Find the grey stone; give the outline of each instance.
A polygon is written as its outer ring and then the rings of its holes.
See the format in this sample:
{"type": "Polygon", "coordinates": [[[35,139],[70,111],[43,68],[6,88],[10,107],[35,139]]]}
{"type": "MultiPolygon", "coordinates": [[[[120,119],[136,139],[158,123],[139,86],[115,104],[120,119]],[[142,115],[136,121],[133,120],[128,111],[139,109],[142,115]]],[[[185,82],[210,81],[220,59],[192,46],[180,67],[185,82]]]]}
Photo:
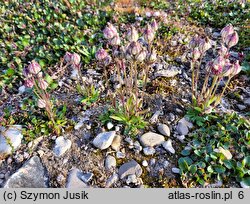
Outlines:
{"type": "Polygon", "coordinates": [[[66,139],[62,136],[58,137],[55,141],[55,143],[56,143],[54,148],[53,151],[55,155],[59,157],[63,155],[66,151],[70,149],[72,142],[68,139],[66,139]]]}
{"type": "Polygon", "coordinates": [[[156,162],[156,159],[155,158],[151,158],[149,162],[150,167],[151,166],[154,166],[156,162]]]}
{"type": "Polygon", "coordinates": [[[111,131],[109,132],[104,132],[97,135],[93,141],[93,145],[98,148],[102,150],[107,149],[112,143],[115,136],[115,131],[111,131]]]}
{"type": "Polygon", "coordinates": [[[115,184],[119,179],[119,175],[115,173],[116,174],[114,174],[109,178],[108,179],[106,182],[106,183],[105,187],[108,188],[115,184]]]}
{"type": "Polygon", "coordinates": [[[248,98],[244,100],[244,104],[248,106],[250,106],[250,98],[248,98]]]}
{"type": "Polygon", "coordinates": [[[143,153],[148,156],[151,155],[155,154],[156,151],[155,150],[153,147],[146,147],[144,148],[143,149],[143,153]]]}
{"type": "Polygon", "coordinates": [[[126,157],[125,153],[121,152],[122,151],[118,151],[117,153],[116,151],[116,157],[119,158],[125,158],[126,157]]]}
{"type": "Polygon", "coordinates": [[[116,167],[116,161],[115,157],[111,156],[112,155],[108,155],[105,160],[105,167],[108,171],[109,170],[116,167]]]}
{"type": "Polygon", "coordinates": [[[90,180],[91,182],[91,180],[94,175],[93,173],[86,173],[81,176],[81,179],[84,183],[88,183],[90,180]]]}
{"type": "Polygon", "coordinates": [[[0,175],[0,179],[4,179],[5,178],[5,174],[1,173],[0,175]]]}
{"type": "Polygon", "coordinates": [[[84,124],[83,121],[79,121],[74,127],[75,130],[79,130],[84,124]]]}
{"type": "Polygon", "coordinates": [[[247,107],[245,105],[237,104],[237,107],[240,109],[238,110],[242,110],[241,111],[246,109],[247,107]]]}
{"type": "Polygon", "coordinates": [[[128,175],[135,174],[139,178],[142,173],[142,169],[140,165],[134,160],[132,160],[124,164],[119,168],[118,172],[120,179],[122,179],[128,176],[128,175]]]}
{"type": "Polygon", "coordinates": [[[172,145],[172,141],[170,139],[166,141],[161,145],[165,148],[164,149],[173,154],[175,154],[175,150],[172,145]]]}
{"type": "Polygon", "coordinates": [[[87,184],[84,183],[81,179],[81,178],[83,175],[83,173],[78,169],[75,168],[71,170],[69,174],[67,179],[66,188],[84,188],[88,187],[87,184]]]}
{"type": "Polygon", "coordinates": [[[2,130],[0,132],[0,156],[2,155],[6,155],[11,154],[13,148],[14,151],[15,150],[21,145],[21,141],[23,137],[22,133],[21,135],[22,127],[21,125],[12,125],[14,126],[10,126],[8,129],[2,128],[2,130]],[[10,141],[10,145],[9,143],[10,141]]]}
{"type": "Polygon", "coordinates": [[[180,169],[178,168],[174,168],[176,167],[172,168],[172,172],[178,174],[180,173],[180,169]]]}
{"type": "Polygon", "coordinates": [[[169,137],[170,135],[170,131],[169,127],[165,124],[159,124],[157,127],[158,130],[162,135],[167,136],[169,137]]]}
{"type": "Polygon", "coordinates": [[[176,68],[170,68],[172,69],[168,69],[160,70],[155,73],[155,77],[163,77],[170,78],[176,76],[178,73],[179,75],[179,70],[176,68]]]}
{"type": "Polygon", "coordinates": [[[118,151],[120,149],[122,137],[120,135],[116,135],[113,140],[111,146],[112,149],[116,151],[118,151]]]}
{"type": "Polygon", "coordinates": [[[127,179],[126,180],[127,185],[129,185],[131,183],[136,184],[137,182],[137,178],[135,174],[131,174],[133,175],[128,175],[127,179]]]}
{"type": "Polygon", "coordinates": [[[184,117],[180,120],[179,120],[176,128],[177,132],[181,135],[187,135],[189,131],[189,129],[193,128],[193,124],[191,122],[187,121],[188,120],[184,117]]]}
{"type": "Polygon", "coordinates": [[[46,182],[47,178],[45,174],[45,169],[42,164],[39,157],[38,156],[34,156],[23,165],[17,172],[10,176],[10,177],[7,181],[4,186],[4,188],[44,188],[48,187],[47,183],[46,182]]]}
{"type": "Polygon", "coordinates": [[[154,146],[162,144],[165,140],[163,136],[159,134],[151,132],[149,132],[144,134],[140,137],[140,141],[141,143],[144,147],[151,146],[149,147],[154,147],[154,146]]]}

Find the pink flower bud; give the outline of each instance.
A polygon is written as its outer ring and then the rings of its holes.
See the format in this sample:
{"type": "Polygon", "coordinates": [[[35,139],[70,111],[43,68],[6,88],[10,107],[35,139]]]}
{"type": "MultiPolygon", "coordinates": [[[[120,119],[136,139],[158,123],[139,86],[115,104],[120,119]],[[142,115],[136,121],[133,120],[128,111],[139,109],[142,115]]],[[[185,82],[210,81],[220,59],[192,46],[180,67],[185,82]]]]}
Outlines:
{"type": "Polygon", "coordinates": [[[48,86],[49,85],[47,81],[43,79],[38,79],[38,84],[39,88],[43,89],[41,90],[46,90],[48,86]]]}
{"type": "Polygon", "coordinates": [[[218,59],[217,57],[213,63],[212,68],[212,74],[216,75],[220,75],[222,72],[225,65],[225,59],[221,56],[218,57],[218,59]]]}
{"type": "Polygon", "coordinates": [[[100,61],[101,60],[105,59],[108,55],[108,53],[102,48],[100,48],[96,53],[95,55],[96,59],[100,61]]]}
{"type": "Polygon", "coordinates": [[[71,61],[73,65],[79,65],[81,60],[80,54],[79,56],[77,53],[73,53],[71,57],[71,61]]]}
{"type": "Polygon", "coordinates": [[[194,61],[198,60],[201,56],[201,53],[199,49],[198,48],[197,46],[196,49],[195,47],[192,53],[192,56],[194,61]]]}
{"type": "Polygon", "coordinates": [[[148,60],[150,63],[154,63],[156,60],[157,59],[157,55],[155,50],[154,50],[150,53],[148,53],[148,57],[147,55],[148,60]]]}
{"type": "Polygon", "coordinates": [[[155,32],[154,31],[150,25],[147,25],[147,27],[144,33],[144,37],[147,42],[150,43],[153,41],[155,34],[155,32]]]}
{"type": "Polygon", "coordinates": [[[220,56],[223,56],[227,55],[228,51],[228,50],[223,44],[219,49],[219,51],[218,52],[220,56]]]}
{"type": "Polygon", "coordinates": [[[45,100],[41,99],[38,99],[37,104],[38,107],[41,108],[45,108],[46,107],[46,103],[45,100]]]}
{"type": "Polygon", "coordinates": [[[29,64],[28,68],[28,71],[32,74],[38,74],[41,70],[41,68],[39,64],[34,60],[31,60],[33,61],[29,64]]]}
{"type": "Polygon", "coordinates": [[[234,46],[238,43],[239,38],[237,32],[233,32],[233,33],[227,36],[225,40],[226,45],[230,48],[234,46]]]}
{"type": "Polygon", "coordinates": [[[27,79],[26,81],[25,79],[24,85],[28,88],[32,88],[34,85],[34,81],[31,79],[27,79]]]}
{"type": "Polygon", "coordinates": [[[226,77],[230,76],[232,74],[233,70],[233,66],[230,62],[229,60],[226,60],[224,68],[224,71],[223,76],[226,77]]]}
{"type": "Polygon", "coordinates": [[[133,25],[127,34],[127,38],[130,42],[137,41],[139,37],[138,33],[134,26],[133,25]]]}
{"type": "Polygon", "coordinates": [[[228,25],[221,30],[221,35],[224,42],[227,36],[232,34],[234,31],[234,29],[232,25],[230,24],[228,25]]]}
{"type": "Polygon", "coordinates": [[[142,62],[144,61],[147,55],[147,54],[146,50],[142,50],[137,56],[136,59],[137,61],[142,62]]]}
{"type": "Polygon", "coordinates": [[[70,52],[66,52],[64,56],[64,60],[66,63],[70,63],[71,62],[72,54],[70,52]]]}
{"type": "Polygon", "coordinates": [[[199,48],[202,53],[204,53],[212,47],[211,42],[209,39],[205,39],[207,40],[203,39],[200,41],[199,48]]]}
{"type": "Polygon", "coordinates": [[[112,24],[108,23],[108,24],[105,28],[103,32],[105,38],[107,39],[111,39],[116,36],[118,35],[118,33],[116,29],[112,24]]]}
{"type": "Polygon", "coordinates": [[[114,37],[110,40],[109,41],[110,45],[117,46],[115,45],[120,45],[121,41],[119,36],[118,35],[114,37]]]}
{"type": "Polygon", "coordinates": [[[155,31],[159,30],[158,29],[158,24],[155,19],[154,19],[151,24],[152,29],[155,31]]]}
{"type": "Polygon", "coordinates": [[[241,71],[241,67],[239,63],[239,60],[237,60],[233,65],[233,70],[232,74],[235,75],[236,75],[241,71]]]}

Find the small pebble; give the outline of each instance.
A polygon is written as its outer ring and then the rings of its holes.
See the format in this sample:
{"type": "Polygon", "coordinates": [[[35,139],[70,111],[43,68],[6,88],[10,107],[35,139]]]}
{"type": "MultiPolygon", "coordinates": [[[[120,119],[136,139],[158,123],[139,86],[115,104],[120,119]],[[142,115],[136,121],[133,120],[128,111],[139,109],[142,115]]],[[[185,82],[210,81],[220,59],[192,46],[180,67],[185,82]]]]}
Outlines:
{"type": "Polygon", "coordinates": [[[143,160],[142,164],[145,168],[146,167],[148,166],[148,162],[145,160],[143,160]]]}

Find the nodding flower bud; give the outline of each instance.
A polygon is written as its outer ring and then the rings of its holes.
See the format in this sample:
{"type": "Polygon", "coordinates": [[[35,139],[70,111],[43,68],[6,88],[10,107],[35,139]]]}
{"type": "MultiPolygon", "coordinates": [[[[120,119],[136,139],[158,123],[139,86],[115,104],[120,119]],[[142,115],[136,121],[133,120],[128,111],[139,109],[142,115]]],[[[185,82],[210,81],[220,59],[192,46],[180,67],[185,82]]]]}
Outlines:
{"type": "Polygon", "coordinates": [[[38,99],[37,104],[38,107],[41,108],[45,108],[46,107],[46,103],[45,100],[41,99],[38,99]]]}
{"type": "Polygon", "coordinates": [[[25,79],[24,85],[28,88],[32,88],[34,85],[34,81],[31,79],[27,79],[26,81],[25,79]]]}
{"type": "Polygon", "coordinates": [[[192,53],[192,57],[194,62],[195,61],[197,60],[201,57],[201,53],[198,47],[194,48],[194,49],[192,53]]]}
{"type": "Polygon", "coordinates": [[[199,44],[199,50],[203,53],[204,53],[212,47],[211,42],[209,39],[202,39],[199,44]]]}
{"type": "Polygon", "coordinates": [[[127,49],[127,53],[134,56],[139,54],[141,52],[142,48],[141,44],[138,42],[134,42],[130,43],[130,44],[127,49]]]}
{"type": "Polygon", "coordinates": [[[219,53],[220,56],[226,56],[228,54],[228,50],[223,44],[219,49],[218,53],[219,53]]]}
{"type": "Polygon", "coordinates": [[[154,50],[153,49],[151,53],[148,53],[147,59],[149,63],[154,63],[156,61],[157,57],[156,51],[154,50]]]}
{"type": "Polygon", "coordinates": [[[137,41],[139,37],[139,35],[137,31],[133,25],[127,34],[127,38],[130,42],[137,41]]]}
{"type": "Polygon", "coordinates": [[[29,64],[28,69],[29,73],[34,74],[38,74],[41,70],[41,68],[39,64],[34,60],[31,60],[33,61],[29,64]]]}
{"type": "Polygon", "coordinates": [[[72,54],[70,52],[66,52],[64,56],[64,60],[66,63],[70,63],[71,62],[72,54]]]}
{"type": "Polygon", "coordinates": [[[77,53],[73,53],[71,57],[71,61],[73,65],[79,65],[81,60],[80,54],[79,56],[77,53]]]}
{"type": "Polygon", "coordinates": [[[43,79],[38,79],[38,84],[39,86],[42,90],[46,90],[48,86],[49,85],[47,81],[43,79]]]}
{"type": "Polygon", "coordinates": [[[25,67],[23,70],[23,76],[27,78],[31,77],[32,76],[30,72],[29,71],[28,67],[25,67]]]}
{"type": "Polygon", "coordinates": [[[120,45],[121,41],[119,36],[118,35],[109,40],[109,44],[115,46],[120,45]]]}
{"type": "Polygon", "coordinates": [[[155,19],[154,19],[151,24],[152,29],[155,31],[159,30],[158,29],[158,24],[155,19]]]}
{"type": "Polygon", "coordinates": [[[96,59],[100,61],[100,60],[104,60],[108,55],[108,53],[102,48],[100,48],[96,53],[95,55],[96,59]]]}
{"type": "Polygon", "coordinates": [[[146,30],[144,32],[144,37],[147,42],[150,43],[153,41],[155,34],[155,33],[151,26],[149,25],[147,25],[146,30]]]}
{"type": "Polygon", "coordinates": [[[116,29],[112,24],[108,23],[108,24],[103,31],[104,37],[107,39],[111,39],[118,35],[118,33],[116,29]]]}
{"type": "Polygon", "coordinates": [[[238,43],[239,38],[237,32],[236,31],[226,37],[225,42],[226,45],[230,48],[234,46],[238,43]]]}
{"type": "Polygon", "coordinates": [[[147,54],[146,50],[142,50],[137,56],[136,59],[137,61],[142,62],[144,61],[147,55],[147,54]]]}
{"type": "Polygon", "coordinates": [[[216,75],[220,75],[222,72],[225,65],[225,59],[221,56],[218,57],[218,59],[217,57],[213,63],[212,68],[212,74],[216,75]]]}
{"type": "Polygon", "coordinates": [[[230,76],[231,75],[233,70],[233,66],[228,59],[227,59],[225,63],[223,76],[226,77],[230,76]]]}
{"type": "Polygon", "coordinates": [[[235,75],[236,75],[241,71],[241,67],[239,63],[239,60],[237,60],[233,65],[233,70],[232,74],[235,75]]]}
{"type": "Polygon", "coordinates": [[[227,36],[232,34],[234,31],[234,29],[232,25],[230,24],[228,25],[221,30],[222,41],[223,40],[224,42],[227,36]]]}

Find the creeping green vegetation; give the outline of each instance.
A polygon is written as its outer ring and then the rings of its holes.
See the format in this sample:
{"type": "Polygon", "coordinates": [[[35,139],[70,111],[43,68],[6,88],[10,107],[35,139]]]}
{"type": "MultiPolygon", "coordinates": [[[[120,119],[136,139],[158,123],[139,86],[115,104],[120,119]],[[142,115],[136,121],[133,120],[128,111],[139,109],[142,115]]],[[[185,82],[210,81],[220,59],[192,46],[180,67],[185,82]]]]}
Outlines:
{"type": "Polygon", "coordinates": [[[234,181],[242,182],[249,186],[250,182],[250,123],[247,119],[243,118],[234,113],[222,116],[214,114],[212,117],[207,117],[206,123],[203,123],[203,126],[195,131],[192,135],[189,143],[189,147],[184,149],[181,153],[183,157],[179,158],[178,164],[181,171],[181,179],[184,185],[189,186],[195,185],[194,182],[204,185],[209,183],[213,183],[217,180],[221,180],[224,184],[234,181]]]}

